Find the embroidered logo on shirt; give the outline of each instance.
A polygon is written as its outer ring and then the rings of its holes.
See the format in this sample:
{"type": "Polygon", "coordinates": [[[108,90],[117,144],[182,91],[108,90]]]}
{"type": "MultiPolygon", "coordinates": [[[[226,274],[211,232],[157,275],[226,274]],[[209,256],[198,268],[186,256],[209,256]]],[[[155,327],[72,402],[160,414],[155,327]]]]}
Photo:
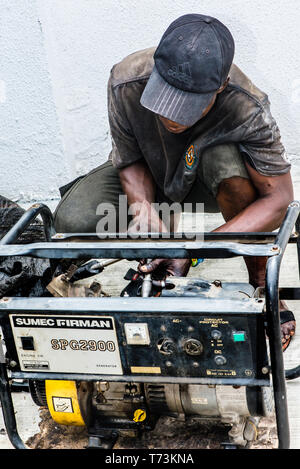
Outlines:
{"type": "Polygon", "coordinates": [[[188,169],[192,169],[193,165],[194,166],[196,159],[195,150],[194,145],[190,145],[185,154],[185,164],[187,168],[188,169]]]}

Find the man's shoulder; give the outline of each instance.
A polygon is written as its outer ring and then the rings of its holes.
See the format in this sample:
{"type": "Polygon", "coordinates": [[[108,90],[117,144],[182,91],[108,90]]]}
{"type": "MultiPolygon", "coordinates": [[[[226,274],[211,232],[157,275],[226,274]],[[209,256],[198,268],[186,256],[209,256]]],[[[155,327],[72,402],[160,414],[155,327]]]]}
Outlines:
{"type": "Polygon", "coordinates": [[[138,81],[144,79],[148,79],[152,71],[154,64],[154,60],[153,58],[156,47],[152,47],[131,54],[126,57],[120,62],[113,66],[110,79],[113,87],[127,83],[138,81]]]}
{"type": "Polygon", "coordinates": [[[233,64],[230,70],[229,75],[230,77],[229,88],[234,89],[250,99],[257,102],[255,103],[262,106],[268,102],[268,97],[266,93],[259,89],[237,65],[233,64]]]}

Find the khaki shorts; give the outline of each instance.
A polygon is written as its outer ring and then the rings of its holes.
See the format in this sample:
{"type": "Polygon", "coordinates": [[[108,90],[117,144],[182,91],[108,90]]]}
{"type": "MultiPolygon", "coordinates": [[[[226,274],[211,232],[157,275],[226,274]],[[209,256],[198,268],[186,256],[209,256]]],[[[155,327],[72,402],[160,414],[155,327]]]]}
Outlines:
{"type": "MultiPolygon", "coordinates": [[[[97,207],[102,203],[112,204],[118,213],[120,195],[124,194],[120,182],[118,170],[112,166],[111,160],[96,168],[85,176],[75,181],[64,194],[55,211],[54,218],[56,231],[63,233],[95,233],[97,224],[101,218],[97,213],[97,207]]],[[[243,158],[235,144],[223,144],[205,150],[200,160],[197,178],[190,192],[183,203],[192,205],[194,211],[197,203],[203,203],[205,212],[216,213],[220,212],[216,198],[221,181],[237,176],[249,179],[243,158]]],[[[156,196],[156,202],[171,202],[158,188],[156,196]]]]}

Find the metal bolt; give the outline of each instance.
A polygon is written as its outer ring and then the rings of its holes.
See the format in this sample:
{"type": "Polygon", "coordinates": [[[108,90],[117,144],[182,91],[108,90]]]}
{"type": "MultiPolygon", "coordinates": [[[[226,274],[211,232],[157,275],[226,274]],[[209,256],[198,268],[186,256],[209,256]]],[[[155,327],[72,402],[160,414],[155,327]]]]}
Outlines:
{"type": "Polygon", "coordinates": [[[217,287],[222,287],[222,282],[220,280],[216,280],[212,283],[217,287]]]}
{"type": "Polygon", "coordinates": [[[261,371],[262,371],[263,374],[268,374],[269,373],[269,369],[266,365],[266,367],[263,367],[261,371]]]}

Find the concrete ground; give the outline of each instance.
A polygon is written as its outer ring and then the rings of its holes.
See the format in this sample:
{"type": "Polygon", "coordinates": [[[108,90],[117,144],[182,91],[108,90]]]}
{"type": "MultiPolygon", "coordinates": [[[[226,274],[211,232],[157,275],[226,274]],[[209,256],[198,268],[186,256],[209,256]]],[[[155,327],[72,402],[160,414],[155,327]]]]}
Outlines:
{"type": "MultiPolygon", "coordinates": [[[[207,260],[196,268],[191,270],[189,275],[206,279],[212,281],[216,279],[224,281],[237,281],[237,274],[239,282],[248,281],[247,272],[243,260],[238,258],[233,259],[207,260]]],[[[40,419],[38,407],[32,402],[30,396],[25,393],[18,393],[14,395],[19,433],[25,442],[31,436],[39,432],[39,423],[40,419]]],[[[296,380],[287,382],[288,405],[289,411],[291,438],[291,449],[300,449],[300,377],[296,380]]],[[[125,260],[106,269],[106,274],[101,280],[103,290],[117,295],[127,283],[123,278],[129,266],[134,268],[137,263],[130,263],[125,260]]],[[[286,287],[299,286],[298,264],[295,245],[289,245],[284,256],[280,276],[280,287],[286,287]]],[[[292,368],[299,364],[300,360],[300,335],[299,331],[293,339],[291,344],[284,354],[285,368],[288,369],[292,368]]],[[[6,434],[1,411],[0,413],[0,449],[5,449],[12,448],[6,434]]],[[[222,223],[222,218],[215,215],[207,215],[205,221],[205,230],[208,231],[222,223]]],[[[300,200],[300,168],[296,167],[294,171],[295,199],[300,200]]],[[[293,310],[299,325],[300,323],[300,301],[289,301],[288,306],[293,310]]]]}

